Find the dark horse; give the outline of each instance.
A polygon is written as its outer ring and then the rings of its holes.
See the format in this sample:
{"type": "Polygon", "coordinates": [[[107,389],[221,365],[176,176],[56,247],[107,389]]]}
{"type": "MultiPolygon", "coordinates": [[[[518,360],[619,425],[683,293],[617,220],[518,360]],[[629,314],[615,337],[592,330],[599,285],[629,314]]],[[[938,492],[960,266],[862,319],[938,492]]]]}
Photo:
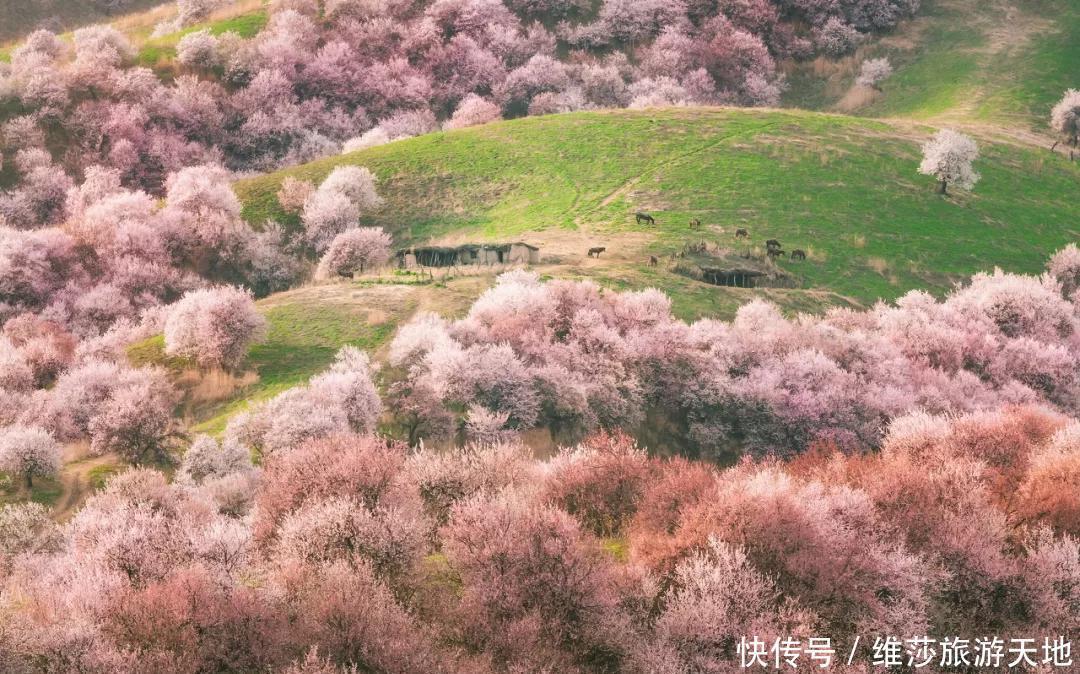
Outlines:
{"type": "Polygon", "coordinates": [[[593,247],[588,250],[588,257],[594,257],[598,258],[601,253],[606,251],[606,247],[593,247]]]}
{"type": "Polygon", "coordinates": [[[785,256],[786,252],[778,248],[770,248],[767,250],[767,254],[771,260],[781,256],[785,256]]]}
{"type": "Polygon", "coordinates": [[[766,241],[766,248],[770,250],[777,249],[777,250],[781,248],[781,244],[778,240],[774,239],[770,239],[766,241]]]}
{"type": "Polygon", "coordinates": [[[806,260],[807,256],[805,251],[801,249],[795,249],[790,253],[789,259],[793,261],[796,260],[806,260]]]}
{"type": "Polygon", "coordinates": [[[748,238],[749,236],[748,230],[744,228],[741,228],[736,230],[735,234],[735,238],[748,238]]]}
{"type": "Polygon", "coordinates": [[[654,217],[647,213],[641,212],[635,213],[636,224],[641,224],[643,221],[651,225],[655,225],[656,222],[654,217]]]}
{"type": "Polygon", "coordinates": [[[649,265],[651,267],[657,267],[658,265],[658,260],[657,256],[650,256],[649,265]]]}

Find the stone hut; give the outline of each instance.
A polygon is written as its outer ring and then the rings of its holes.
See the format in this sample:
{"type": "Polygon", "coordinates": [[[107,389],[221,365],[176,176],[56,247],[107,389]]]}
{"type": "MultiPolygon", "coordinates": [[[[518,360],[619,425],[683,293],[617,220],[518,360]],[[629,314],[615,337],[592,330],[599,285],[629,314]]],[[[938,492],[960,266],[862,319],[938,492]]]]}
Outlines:
{"type": "Polygon", "coordinates": [[[522,242],[508,244],[507,257],[507,262],[514,264],[520,263],[523,264],[534,264],[539,263],[539,248],[522,242]]]}
{"type": "Polygon", "coordinates": [[[747,288],[757,287],[759,280],[767,275],[761,271],[746,269],[724,269],[712,267],[700,267],[702,278],[705,282],[715,285],[728,287],[747,288]]]}
{"type": "Polygon", "coordinates": [[[427,267],[445,267],[475,265],[518,264],[535,264],[540,262],[540,248],[523,242],[515,242],[503,244],[465,244],[454,247],[432,246],[414,247],[396,252],[399,267],[409,268],[418,266],[427,267]]]}

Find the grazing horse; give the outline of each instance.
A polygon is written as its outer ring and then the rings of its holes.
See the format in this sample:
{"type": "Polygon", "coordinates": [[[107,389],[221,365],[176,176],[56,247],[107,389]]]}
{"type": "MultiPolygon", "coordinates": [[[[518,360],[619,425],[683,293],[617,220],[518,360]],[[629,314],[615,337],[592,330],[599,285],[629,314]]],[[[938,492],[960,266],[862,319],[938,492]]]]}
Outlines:
{"type": "Polygon", "coordinates": [[[593,247],[588,250],[588,257],[594,257],[598,258],[600,254],[606,251],[606,247],[593,247]]]}
{"type": "Polygon", "coordinates": [[[741,228],[736,230],[735,234],[735,238],[748,238],[749,236],[748,230],[744,228],[741,228]]]}
{"type": "Polygon", "coordinates": [[[807,255],[805,251],[801,249],[795,249],[790,253],[789,259],[793,261],[796,260],[806,260],[807,255]]]}
{"type": "Polygon", "coordinates": [[[658,260],[657,256],[653,255],[654,256],[650,256],[649,265],[651,267],[657,267],[658,265],[658,260]]]}
{"type": "Polygon", "coordinates": [[[636,224],[640,224],[644,221],[650,225],[655,225],[656,223],[655,218],[649,214],[644,212],[635,213],[636,224]]]}
{"type": "Polygon", "coordinates": [[[767,254],[770,259],[774,259],[781,256],[785,256],[786,252],[778,248],[770,248],[767,250],[767,254]]]}
{"type": "Polygon", "coordinates": [[[690,221],[689,225],[691,229],[695,229],[700,228],[701,224],[701,223],[700,219],[695,218],[691,220],[690,221]]]}
{"type": "Polygon", "coordinates": [[[354,272],[350,271],[338,271],[337,273],[339,277],[343,278],[354,279],[354,272]]]}
{"type": "Polygon", "coordinates": [[[781,244],[778,240],[774,239],[770,239],[766,241],[766,248],[770,250],[777,249],[777,250],[781,248],[781,244]]]}

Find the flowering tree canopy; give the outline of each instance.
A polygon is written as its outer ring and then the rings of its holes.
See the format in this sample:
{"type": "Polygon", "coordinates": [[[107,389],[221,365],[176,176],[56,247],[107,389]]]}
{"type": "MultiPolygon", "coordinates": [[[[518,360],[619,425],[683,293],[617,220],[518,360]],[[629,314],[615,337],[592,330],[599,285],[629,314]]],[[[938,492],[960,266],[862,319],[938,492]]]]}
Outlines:
{"type": "MultiPolygon", "coordinates": [[[[325,6],[306,0],[272,2],[267,23],[253,36],[193,29],[177,36],[176,57],[179,71],[165,82],[133,58],[135,50],[121,32],[107,25],[78,28],[70,45],[47,31],[36,31],[12,51],[11,63],[0,69],[0,97],[19,103],[0,117],[0,153],[13,160],[20,150],[43,151],[48,137],[67,139],[63,159],[21,164],[13,186],[0,192],[0,212],[10,223],[42,224],[62,221],[62,198],[73,178],[95,164],[117,170],[124,187],[161,195],[169,175],[193,166],[218,165],[234,171],[263,171],[421,133],[487,122],[504,115],[545,114],[595,107],[677,103],[775,105],[785,85],[775,60],[847,53],[868,33],[889,29],[919,8],[916,0],[847,0],[840,2],[745,0],[605,0],[594,9],[579,0],[428,0],[420,4],[336,0],[325,6]]],[[[221,0],[181,0],[174,17],[158,26],[158,36],[206,21],[221,0]]],[[[100,0],[112,7],[121,0],[100,0]]]]}
{"type": "Polygon", "coordinates": [[[59,472],[61,461],[61,449],[56,440],[43,429],[36,427],[10,426],[0,430],[0,466],[5,471],[24,480],[27,488],[33,487],[33,477],[52,476],[59,472]]]}
{"type": "Polygon", "coordinates": [[[456,322],[426,313],[400,329],[389,350],[396,378],[390,388],[399,423],[412,440],[446,431],[446,415],[462,409],[504,415],[507,430],[546,426],[570,440],[599,427],[635,428],[651,409],[664,411],[689,446],[708,454],[738,447],[756,454],[793,454],[819,441],[850,449],[878,447],[886,421],[915,408],[956,413],[1040,400],[1073,412],[1075,404],[1078,324],[1074,307],[1077,276],[1070,247],[1051,261],[1052,277],[1032,278],[998,272],[977,275],[940,302],[917,290],[869,312],[834,311],[820,318],[785,319],[776,307],[760,300],[742,306],[731,324],[705,319],[689,325],[672,317],[669,298],[656,291],[607,293],[591,283],[554,280],[542,284],[533,272],[507,272],[456,322]]]}
{"type": "Polygon", "coordinates": [[[234,287],[223,286],[189,292],[178,302],[170,308],[165,324],[165,353],[194,359],[200,366],[232,368],[238,366],[245,356],[251,343],[260,339],[265,332],[266,320],[257,312],[250,293],[234,287]]]}
{"type": "Polygon", "coordinates": [[[380,228],[358,227],[344,231],[335,237],[320,261],[317,273],[323,277],[338,275],[350,276],[355,272],[363,273],[366,267],[370,269],[386,262],[390,255],[391,237],[380,228]]]}
{"type": "Polygon", "coordinates": [[[1080,140],[1080,91],[1073,89],[1069,89],[1051,111],[1050,125],[1052,129],[1062,136],[1068,143],[1075,148],[1080,140]]]}
{"type": "Polygon", "coordinates": [[[858,76],[856,79],[857,84],[876,89],[880,88],[880,83],[891,75],[893,71],[890,61],[886,58],[880,58],[878,59],[869,59],[863,62],[858,76]]]}
{"type": "Polygon", "coordinates": [[[972,189],[980,177],[973,167],[973,163],[978,157],[978,147],[973,139],[961,133],[948,129],[942,129],[936,133],[934,137],[923,146],[923,159],[919,169],[920,174],[932,176],[938,180],[940,194],[946,194],[949,184],[967,190],[972,189]]]}

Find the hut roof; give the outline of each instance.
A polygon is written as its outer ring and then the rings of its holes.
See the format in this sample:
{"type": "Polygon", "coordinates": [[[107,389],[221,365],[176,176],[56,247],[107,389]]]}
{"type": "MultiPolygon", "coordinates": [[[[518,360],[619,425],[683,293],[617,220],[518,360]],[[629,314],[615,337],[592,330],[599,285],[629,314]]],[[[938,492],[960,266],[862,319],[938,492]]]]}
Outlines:
{"type": "Polygon", "coordinates": [[[455,246],[412,246],[398,250],[395,254],[400,257],[409,254],[440,253],[446,254],[467,251],[471,253],[475,253],[481,250],[509,251],[512,246],[522,246],[539,252],[540,248],[524,242],[512,242],[510,243],[492,243],[480,244],[468,243],[455,246]]]}
{"type": "Polygon", "coordinates": [[[765,276],[768,274],[762,271],[739,268],[702,267],[700,269],[703,273],[714,274],[736,275],[740,275],[756,277],[761,276],[765,276]]]}

